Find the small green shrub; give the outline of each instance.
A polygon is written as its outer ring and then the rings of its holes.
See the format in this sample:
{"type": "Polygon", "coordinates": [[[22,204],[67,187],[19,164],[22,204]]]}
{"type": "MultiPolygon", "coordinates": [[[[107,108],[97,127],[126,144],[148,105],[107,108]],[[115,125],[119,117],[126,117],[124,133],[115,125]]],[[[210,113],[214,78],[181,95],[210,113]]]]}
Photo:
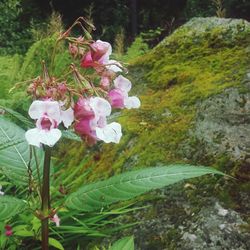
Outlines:
{"type": "Polygon", "coordinates": [[[126,54],[121,57],[123,61],[128,62],[140,56],[145,54],[145,53],[149,51],[149,47],[146,42],[145,42],[141,36],[138,36],[127,50],[126,54]]]}

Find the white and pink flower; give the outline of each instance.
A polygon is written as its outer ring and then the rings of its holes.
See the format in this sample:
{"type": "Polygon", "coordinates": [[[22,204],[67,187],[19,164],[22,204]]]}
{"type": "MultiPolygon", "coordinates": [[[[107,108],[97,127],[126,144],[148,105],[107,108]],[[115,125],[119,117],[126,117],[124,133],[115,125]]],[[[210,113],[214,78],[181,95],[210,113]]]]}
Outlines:
{"type": "Polygon", "coordinates": [[[96,41],[90,45],[91,50],[82,58],[81,62],[81,66],[84,68],[90,68],[92,67],[98,70],[99,66],[105,66],[106,69],[115,72],[121,72],[122,70],[122,65],[118,62],[115,60],[110,60],[109,58],[112,52],[112,48],[110,44],[110,43],[99,40],[96,41]]]}
{"type": "Polygon", "coordinates": [[[100,41],[102,40],[97,40],[97,41],[93,43],[90,45],[91,51],[90,51],[82,58],[81,65],[84,68],[94,67],[98,67],[99,65],[103,65],[108,63],[109,59],[110,54],[111,56],[112,50],[111,46],[108,42],[100,41]]]}
{"type": "Polygon", "coordinates": [[[111,106],[108,101],[102,98],[98,97],[92,97],[84,100],[84,98],[78,100],[77,104],[75,106],[75,116],[78,120],[75,124],[75,131],[82,137],[86,138],[89,143],[92,144],[96,142],[97,140],[101,140],[107,143],[113,142],[118,144],[122,135],[121,128],[121,124],[114,122],[107,124],[107,118],[111,113],[111,106]]]}
{"type": "Polygon", "coordinates": [[[29,109],[29,114],[31,118],[36,120],[36,128],[28,130],[25,134],[26,139],[30,145],[33,145],[39,147],[43,144],[47,145],[51,147],[55,145],[55,143],[59,140],[61,136],[61,131],[57,128],[62,121],[67,128],[73,121],[74,117],[72,117],[73,111],[69,109],[65,111],[61,109],[61,105],[56,101],[44,100],[46,101],[36,100],[31,105],[29,109]]]}
{"type": "Polygon", "coordinates": [[[130,81],[126,78],[121,75],[120,75],[114,80],[114,84],[115,88],[110,91],[109,90],[108,96],[112,107],[117,108],[125,108],[129,109],[134,108],[139,108],[141,104],[139,98],[135,96],[128,97],[128,93],[131,89],[132,85],[130,81]]]}
{"type": "Polygon", "coordinates": [[[56,227],[59,227],[60,225],[60,219],[58,215],[56,214],[51,218],[50,219],[51,221],[55,223],[56,227]]]}

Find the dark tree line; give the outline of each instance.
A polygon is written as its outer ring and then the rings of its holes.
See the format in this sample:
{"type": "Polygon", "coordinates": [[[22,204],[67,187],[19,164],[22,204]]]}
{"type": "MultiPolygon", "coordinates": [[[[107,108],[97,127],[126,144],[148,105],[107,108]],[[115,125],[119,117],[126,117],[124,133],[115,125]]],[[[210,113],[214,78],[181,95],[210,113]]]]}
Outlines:
{"type": "Polygon", "coordinates": [[[148,32],[149,36],[159,35],[155,43],[179,26],[191,18],[197,16],[216,16],[216,10],[214,1],[221,1],[226,11],[226,17],[241,18],[250,20],[250,0],[149,0],[54,0],[0,0],[0,9],[1,13],[0,20],[0,54],[2,49],[10,48],[19,43],[21,51],[25,51],[32,39],[29,32],[31,28],[31,23],[35,24],[39,27],[46,23],[53,10],[61,14],[63,22],[66,27],[73,23],[76,18],[80,16],[90,17],[97,29],[94,35],[103,39],[113,42],[116,36],[121,32],[125,33],[126,42],[129,44],[134,38],[138,34],[142,32],[148,32]]]}
{"type": "MultiPolygon", "coordinates": [[[[133,36],[139,33],[139,32],[166,26],[174,19],[177,24],[181,24],[193,16],[213,16],[216,12],[215,6],[212,0],[135,0],[63,0],[22,0],[24,9],[29,7],[31,15],[34,18],[40,17],[42,19],[49,15],[53,9],[61,14],[62,14],[65,24],[71,24],[77,17],[90,14],[97,28],[97,34],[105,33],[103,35],[109,38],[114,36],[122,27],[129,35],[133,36]]],[[[226,10],[226,16],[231,17],[250,19],[250,0],[222,0],[224,6],[226,10]]]]}

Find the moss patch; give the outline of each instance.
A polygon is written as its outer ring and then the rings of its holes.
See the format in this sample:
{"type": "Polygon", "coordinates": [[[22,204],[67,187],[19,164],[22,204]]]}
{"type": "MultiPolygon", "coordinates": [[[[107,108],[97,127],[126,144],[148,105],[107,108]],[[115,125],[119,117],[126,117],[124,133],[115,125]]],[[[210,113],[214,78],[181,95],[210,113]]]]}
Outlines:
{"type": "MultiPolygon", "coordinates": [[[[193,25],[184,25],[149,53],[132,61],[130,68],[130,77],[136,86],[134,91],[139,93],[142,104],[141,109],[135,110],[123,111],[119,121],[123,127],[124,135],[119,145],[103,145],[99,148],[100,159],[94,163],[95,169],[91,179],[101,178],[127,169],[146,166],[151,166],[173,162],[181,162],[186,161],[180,154],[182,142],[189,138],[189,129],[194,125],[196,114],[196,103],[221,92],[230,87],[243,88],[242,83],[249,65],[249,53],[250,25],[246,22],[240,21],[226,22],[219,25],[211,19],[206,19],[206,23],[213,23],[200,31],[198,18],[193,25]]],[[[69,156],[74,155],[69,152],[69,156]]]]}

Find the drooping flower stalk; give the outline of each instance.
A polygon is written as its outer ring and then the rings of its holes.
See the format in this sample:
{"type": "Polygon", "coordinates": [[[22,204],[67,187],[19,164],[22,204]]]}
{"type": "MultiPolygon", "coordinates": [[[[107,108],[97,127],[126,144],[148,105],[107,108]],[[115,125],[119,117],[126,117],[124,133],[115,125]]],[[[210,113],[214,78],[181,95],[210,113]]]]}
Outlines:
{"type": "Polygon", "coordinates": [[[51,152],[51,148],[47,146],[44,146],[44,150],[45,154],[44,159],[43,178],[42,195],[42,204],[41,208],[43,217],[41,222],[42,224],[42,250],[48,250],[49,248],[49,240],[48,242],[49,234],[49,219],[50,199],[50,170],[51,152]]]}

